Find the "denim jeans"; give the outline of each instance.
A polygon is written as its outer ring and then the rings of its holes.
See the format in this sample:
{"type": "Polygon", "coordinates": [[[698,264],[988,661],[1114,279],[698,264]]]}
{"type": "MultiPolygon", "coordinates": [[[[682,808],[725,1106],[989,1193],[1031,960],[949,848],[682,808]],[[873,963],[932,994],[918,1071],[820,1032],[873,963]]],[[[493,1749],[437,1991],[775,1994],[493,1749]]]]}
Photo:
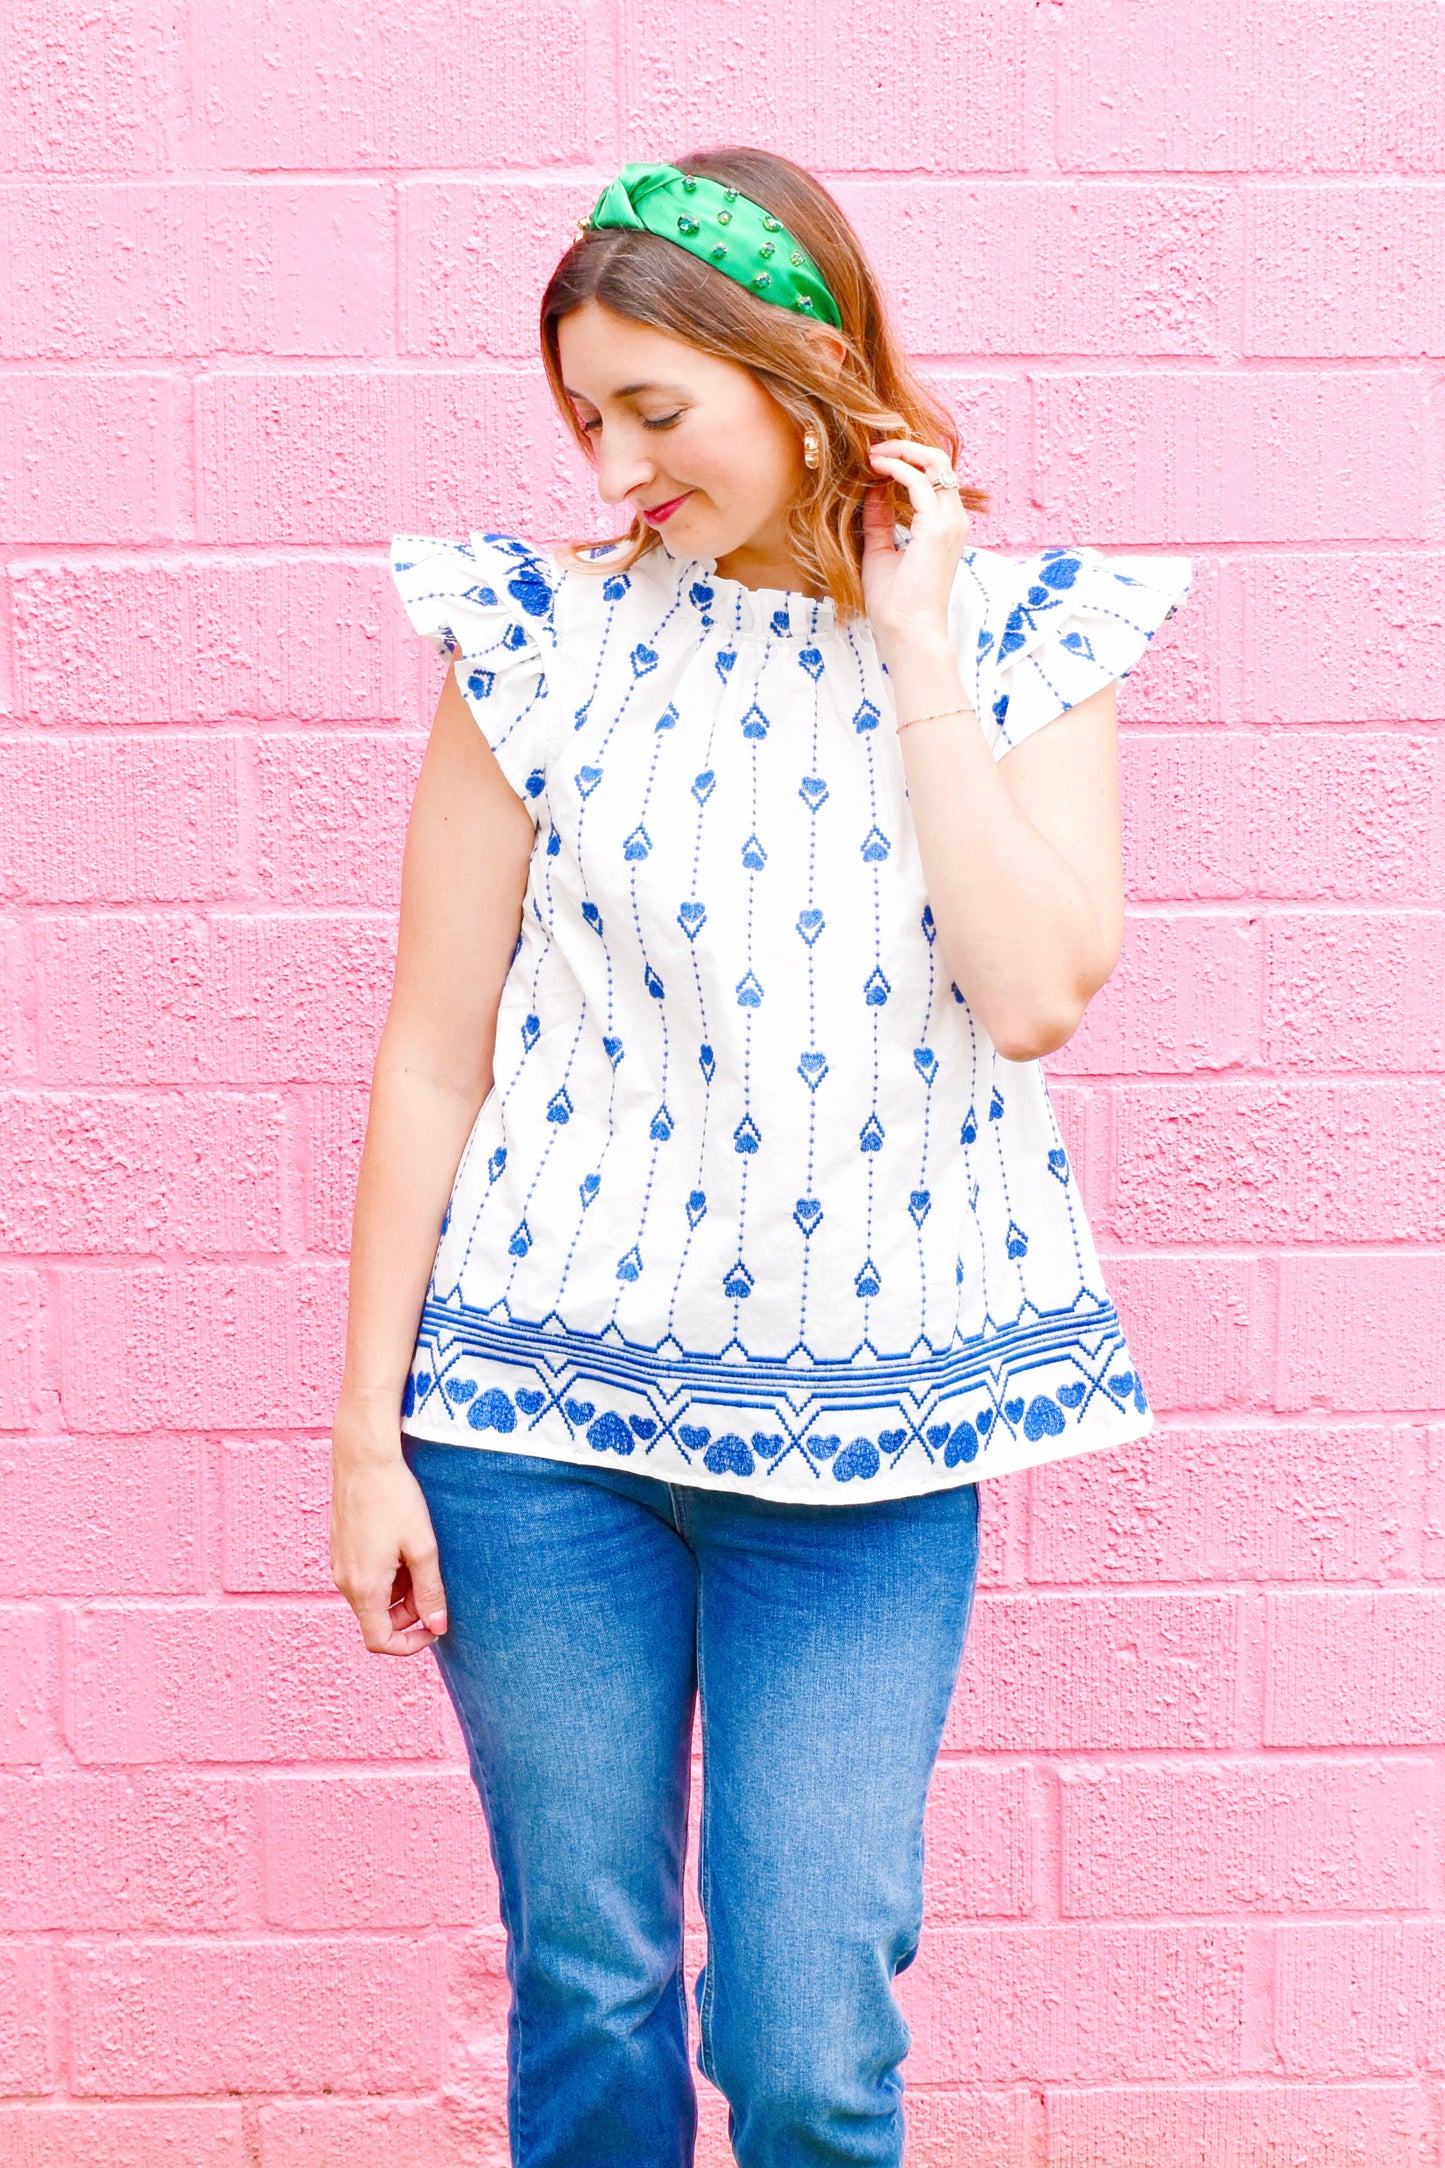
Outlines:
{"type": "Polygon", "coordinates": [[[889,1983],[914,1957],[921,1929],[923,1805],[966,1635],[977,1568],[977,1486],[848,1506],[791,1505],[596,1467],[403,1438],[403,1452],[425,1495],[438,1543],[450,1625],[432,1648],[463,1730],[499,1877],[512,1995],[508,2048],[510,2145],[517,2168],[683,2168],[692,2161],[697,2109],[687,2055],[682,1899],[694,1696],[700,1700],[704,1767],[698,1883],[707,1929],[707,1961],[697,1983],[701,2067],[728,2100],[732,2146],[742,2168],[900,2163],[903,2146],[901,2063],[910,2039],[889,1983]]]}

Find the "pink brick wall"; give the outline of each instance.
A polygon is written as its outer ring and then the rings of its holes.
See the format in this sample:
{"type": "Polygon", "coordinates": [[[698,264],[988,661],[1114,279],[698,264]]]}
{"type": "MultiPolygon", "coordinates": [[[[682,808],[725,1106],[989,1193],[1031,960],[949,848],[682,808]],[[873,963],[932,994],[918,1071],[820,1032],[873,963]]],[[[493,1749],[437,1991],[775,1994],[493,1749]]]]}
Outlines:
{"type": "MultiPolygon", "coordinates": [[[[829,174],[878,253],[903,325],[952,400],[995,508],[976,539],[1009,552],[1065,542],[1192,554],[1195,594],[1123,699],[1132,920],[1124,966],[1052,1073],[1098,1234],[1164,1422],[1148,1444],[988,1486],[985,1589],[931,1810],[931,1931],[907,1980],[916,2168],[1438,2168],[1445,2159],[1445,1445],[1445,818],[1445,67],[1438,0],[1258,0],[808,3],[768,16],[726,0],[405,0],[7,0],[0,163],[0,978],[0,2158],[0,2168],[493,2168],[501,2162],[504,1984],[483,1826],[433,1665],[372,1660],[326,1571],[327,1429],[338,1367],[350,1182],[388,972],[403,820],[440,669],[404,627],[383,563],[389,533],[514,523],[545,540],[595,518],[531,359],[538,280],[620,159],[729,136],[776,144],[829,174]]],[[[726,2156],[713,2096],[704,2157],[726,2156]]]]}

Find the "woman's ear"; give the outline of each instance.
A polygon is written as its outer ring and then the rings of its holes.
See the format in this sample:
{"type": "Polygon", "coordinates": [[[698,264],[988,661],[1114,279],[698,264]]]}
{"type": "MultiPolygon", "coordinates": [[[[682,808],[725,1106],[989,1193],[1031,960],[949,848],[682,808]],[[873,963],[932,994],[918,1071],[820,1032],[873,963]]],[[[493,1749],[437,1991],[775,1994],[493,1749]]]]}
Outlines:
{"type": "Polygon", "coordinates": [[[808,334],[832,376],[840,374],[848,349],[841,335],[830,326],[815,321],[808,324],[808,334]]]}

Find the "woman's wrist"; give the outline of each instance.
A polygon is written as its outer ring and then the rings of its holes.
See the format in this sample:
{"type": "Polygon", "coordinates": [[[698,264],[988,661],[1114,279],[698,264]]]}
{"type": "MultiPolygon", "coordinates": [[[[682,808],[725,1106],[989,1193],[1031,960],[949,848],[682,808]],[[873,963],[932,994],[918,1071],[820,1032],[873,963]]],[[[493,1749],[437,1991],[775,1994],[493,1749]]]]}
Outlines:
{"type": "Polygon", "coordinates": [[[394,1458],[400,1452],[400,1426],[403,1389],[399,1384],[356,1387],[344,1386],[337,1399],[332,1428],[333,1453],[348,1459],[394,1458]]]}
{"type": "MultiPolygon", "coordinates": [[[[919,637],[908,641],[888,664],[889,683],[897,723],[904,726],[910,718],[943,717],[972,707],[952,645],[934,635],[930,638],[919,637]]],[[[933,733],[932,723],[927,731],[916,733],[921,736],[933,733]]]]}
{"type": "Polygon", "coordinates": [[[898,733],[902,734],[916,725],[920,725],[947,721],[954,722],[977,721],[976,711],[970,703],[959,705],[921,715],[898,716],[895,727],[898,733]]]}
{"type": "Polygon", "coordinates": [[[875,644],[891,678],[911,668],[930,670],[956,666],[956,656],[945,624],[929,620],[908,622],[885,629],[874,626],[875,644]]]}

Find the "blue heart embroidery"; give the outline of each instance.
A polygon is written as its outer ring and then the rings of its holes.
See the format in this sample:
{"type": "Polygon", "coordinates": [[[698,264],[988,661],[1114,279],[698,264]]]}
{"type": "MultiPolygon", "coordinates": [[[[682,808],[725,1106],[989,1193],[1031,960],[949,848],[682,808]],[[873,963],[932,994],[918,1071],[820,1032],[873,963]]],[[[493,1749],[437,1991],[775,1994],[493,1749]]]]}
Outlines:
{"type": "Polygon", "coordinates": [[[705,1464],[712,1473],[734,1473],[743,1478],[753,1475],[755,1466],[754,1457],[746,1442],[738,1434],[728,1433],[718,1438],[709,1446],[704,1457],[705,1464]]]}
{"type": "Polygon", "coordinates": [[[516,1427],[516,1414],[507,1394],[497,1388],[491,1388],[469,1407],[467,1419],[469,1426],[478,1431],[494,1429],[502,1433],[510,1433],[516,1427]]]}
{"type": "Polygon", "coordinates": [[[944,1453],[945,1465],[950,1467],[971,1462],[977,1455],[979,1448],[979,1438],[972,1424],[963,1419],[953,1430],[944,1453]]]}
{"type": "Polygon", "coordinates": [[[1024,1411],[1025,1403],[1021,1397],[1005,1401],[1003,1413],[1011,1425],[1018,1422],[1024,1411]]]}
{"type": "Polygon", "coordinates": [[[845,1483],[856,1478],[867,1480],[878,1474],[880,1463],[878,1451],[870,1440],[859,1438],[852,1441],[833,1461],[832,1471],[836,1480],[845,1483]]]}
{"type": "Polygon", "coordinates": [[[1024,1421],[1025,1436],[1032,1441],[1037,1441],[1045,1436],[1061,1434],[1065,1428],[1065,1418],[1053,1400],[1047,1396],[1038,1395],[1031,1400],[1024,1421]]]}
{"type": "Polygon", "coordinates": [[[634,1439],[627,1425],[617,1413],[608,1410],[589,1426],[586,1434],[589,1445],[597,1452],[612,1451],[623,1457],[629,1456],[634,1450],[634,1439]]]}

